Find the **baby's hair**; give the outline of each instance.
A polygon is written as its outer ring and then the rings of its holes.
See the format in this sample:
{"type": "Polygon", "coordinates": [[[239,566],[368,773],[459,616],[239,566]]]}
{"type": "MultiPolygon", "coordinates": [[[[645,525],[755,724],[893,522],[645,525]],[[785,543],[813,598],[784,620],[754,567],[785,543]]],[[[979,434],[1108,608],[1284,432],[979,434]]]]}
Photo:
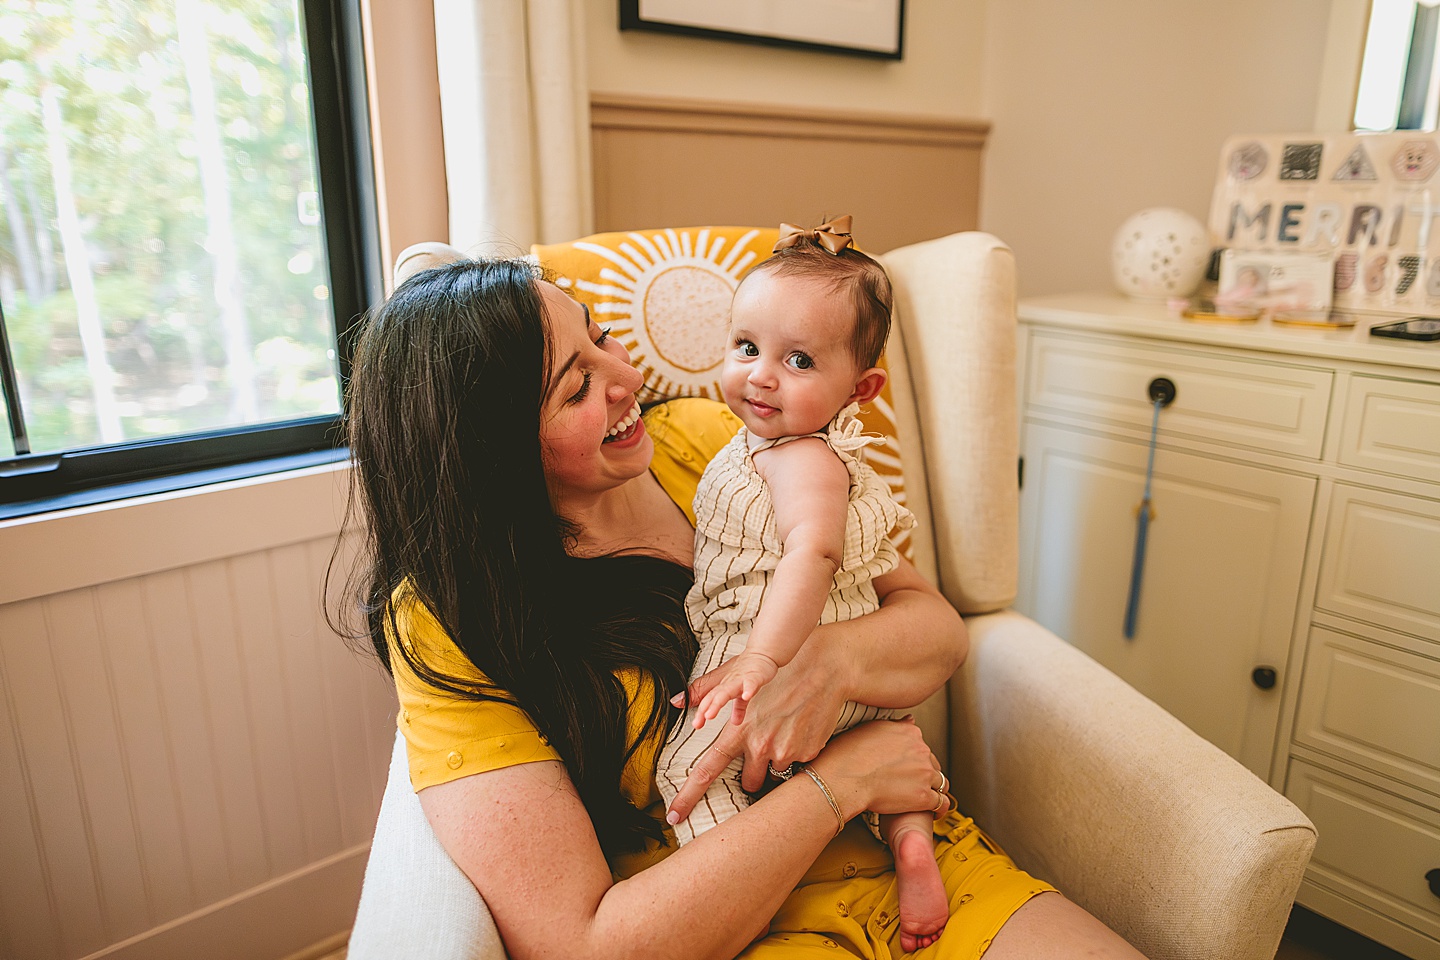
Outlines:
{"type": "Polygon", "coordinates": [[[849,246],[838,254],[831,254],[815,240],[802,237],[793,245],[783,248],[753,268],[746,277],[764,273],[779,277],[793,277],[818,280],[828,285],[834,292],[848,294],[855,320],[850,342],[850,353],[864,369],[877,364],[885,346],[891,326],[893,295],[888,275],[878,261],[849,246]]]}

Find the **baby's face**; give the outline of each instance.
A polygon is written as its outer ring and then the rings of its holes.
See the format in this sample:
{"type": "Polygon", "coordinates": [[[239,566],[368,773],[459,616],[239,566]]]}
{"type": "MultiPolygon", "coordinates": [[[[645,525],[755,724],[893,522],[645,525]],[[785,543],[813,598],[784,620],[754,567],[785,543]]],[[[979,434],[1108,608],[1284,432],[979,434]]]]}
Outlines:
{"type": "Polygon", "coordinates": [[[754,435],[767,439],[819,432],[853,396],[861,370],[850,351],[850,340],[855,320],[844,298],[814,280],[761,274],[748,278],[737,291],[732,307],[729,344],[720,380],[727,404],[754,435]]]}

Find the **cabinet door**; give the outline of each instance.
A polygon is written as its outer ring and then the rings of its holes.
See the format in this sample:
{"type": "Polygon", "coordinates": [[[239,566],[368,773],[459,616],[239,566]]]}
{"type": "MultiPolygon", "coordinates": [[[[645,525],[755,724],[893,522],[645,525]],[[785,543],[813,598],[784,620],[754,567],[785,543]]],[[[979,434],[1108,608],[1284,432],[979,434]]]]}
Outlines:
{"type": "Polygon", "coordinates": [[[1123,627],[1135,539],[1137,509],[1143,495],[1147,446],[1106,436],[1031,423],[1026,426],[1024,487],[1021,504],[1021,581],[1017,607],[1092,656],[1261,777],[1267,779],[1315,489],[1314,478],[1162,449],[1157,451],[1151,495],[1156,517],[1150,525],[1135,637],[1126,640],[1123,627]],[[1274,667],[1279,678],[1271,690],[1260,689],[1251,678],[1257,666],[1274,667]]]}

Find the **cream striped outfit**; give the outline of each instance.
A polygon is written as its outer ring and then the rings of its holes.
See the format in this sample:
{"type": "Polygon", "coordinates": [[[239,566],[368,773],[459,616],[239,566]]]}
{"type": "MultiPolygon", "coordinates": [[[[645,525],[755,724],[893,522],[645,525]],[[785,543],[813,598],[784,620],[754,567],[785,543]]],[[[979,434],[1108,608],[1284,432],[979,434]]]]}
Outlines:
{"type": "MultiPolygon", "coordinates": [[[[686,599],[687,616],[700,645],[691,678],[699,677],[744,650],[746,640],[782,554],[770,492],[753,464],[753,453],[800,438],[754,439],[744,427],[710,462],[696,492],[695,582],[686,599]]],[[[855,403],[841,411],[824,431],[811,435],[824,440],[847,467],[850,483],[843,557],[819,623],[848,620],[879,609],[873,578],[896,568],[899,554],[886,535],[898,525],[906,529],[914,524],[913,515],[893,499],[883,479],[856,455],[861,448],[884,438],[862,435],[855,403]]],[[[730,717],[729,705],[699,731],[693,728],[694,709],[688,709],[671,731],[659,757],[656,781],[667,808],[700,755],[717,739],[730,717]]],[[[736,758],[712,785],[686,821],[675,827],[676,838],[683,844],[748,806],[751,800],[740,787],[741,758],[736,758]]],[[[902,714],[850,702],[844,706],[833,733],[838,733],[869,720],[902,714]]]]}

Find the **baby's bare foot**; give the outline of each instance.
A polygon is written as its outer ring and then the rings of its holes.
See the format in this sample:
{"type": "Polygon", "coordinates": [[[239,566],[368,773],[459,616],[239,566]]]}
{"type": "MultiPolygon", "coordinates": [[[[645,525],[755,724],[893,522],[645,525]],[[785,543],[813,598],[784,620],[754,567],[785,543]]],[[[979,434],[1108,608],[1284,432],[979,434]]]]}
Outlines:
{"type": "Polygon", "coordinates": [[[902,947],[908,954],[929,946],[938,940],[949,917],[948,899],[934,856],[933,841],[927,833],[917,830],[908,830],[892,840],[892,850],[896,865],[900,914],[900,938],[902,947]]]}

